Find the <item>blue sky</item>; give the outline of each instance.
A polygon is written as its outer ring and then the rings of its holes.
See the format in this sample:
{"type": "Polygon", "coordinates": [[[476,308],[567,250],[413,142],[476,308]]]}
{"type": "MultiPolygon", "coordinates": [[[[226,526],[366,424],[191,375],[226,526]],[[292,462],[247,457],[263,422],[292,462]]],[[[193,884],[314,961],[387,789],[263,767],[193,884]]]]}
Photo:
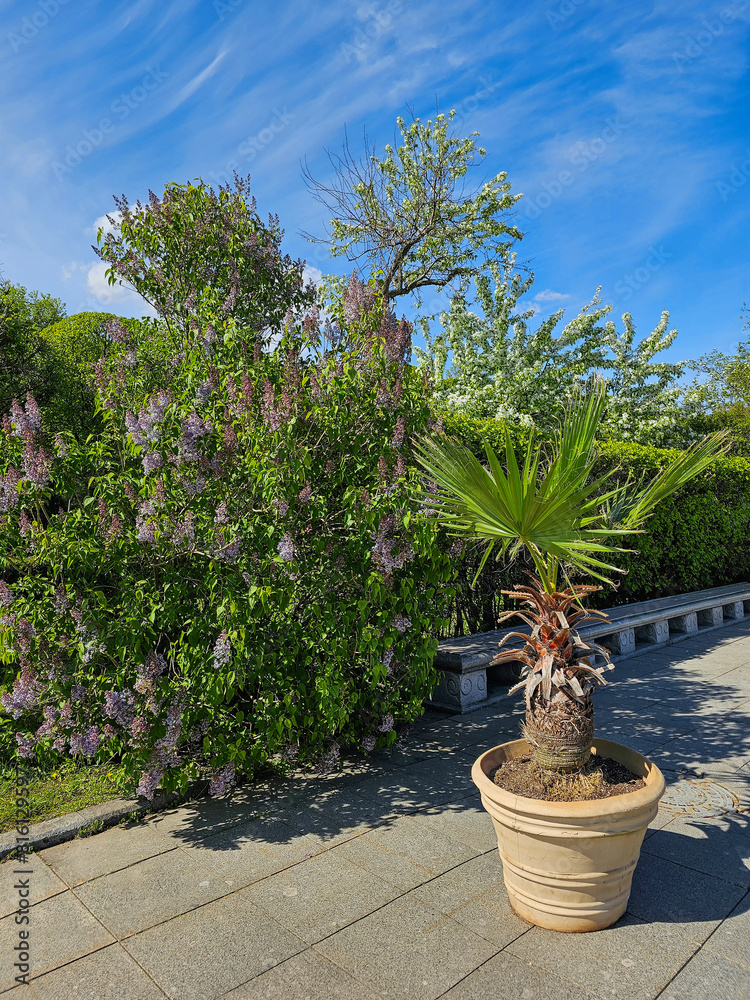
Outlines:
{"type": "Polygon", "coordinates": [[[0,222],[0,267],[5,278],[61,296],[70,311],[104,309],[135,316],[143,310],[131,292],[109,289],[91,249],[95,221],[113,208],[112,195],[124,193],[132,200],[199,176],[217,184],[234,169],[250,175],[261,213],[277,212],[286,231],[286,249],[322,271],[346,270],[303,239],[300,231],[324,232],[325,219],[302,181],[300,163],[305,157],[314,173],[326,177],[326,149],[340,150],[345,125],[356,146],[364,126],[378,146],[392,139],[396,115],[458,109],[462,130],[479,132],[489,155],[474,179],[479,182],[505,169],[514,191],[525,193],[517,208],[517,224],[526,234],[518,253],[538,275],[533,293],[543,313],[563,305],[571,318],[600,285],[616,316],[632,311],[640,335],[651,331],[665,307],[680,332],[669,356],[690,358],[714,347],[730,349],[741,336],[740,308],[750,297],[750,0],[680,0],[680,4],[592,0],[510,3],[313,0],[262,4],[244,0],[133,0],[123,3],[82,0],[0,0],[0,178],[3,194],[0,222]]]}

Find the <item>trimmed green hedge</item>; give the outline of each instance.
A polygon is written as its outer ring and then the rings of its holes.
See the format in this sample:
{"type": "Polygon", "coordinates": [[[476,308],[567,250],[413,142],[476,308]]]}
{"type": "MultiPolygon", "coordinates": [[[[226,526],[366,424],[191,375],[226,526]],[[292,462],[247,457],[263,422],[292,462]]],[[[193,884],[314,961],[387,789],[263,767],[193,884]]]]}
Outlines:
{"type": "Polygon", "coordinates": [[[51,432],[70,430],[78,437],[85,439],[95,426],[93,374],[92,367],[107,351],[109,343],[105,330],[108,321],[117,318],[130,328],[139,321],[120,318],[108,313],[84,312],[65,318],[41,331],[40,336],[49,346],[53,355],[54,387],[51,397],[42,410],[44,423],[51,432]]]}
{"type": "MultiPolygon", "coordinates": [[[[621,565],[629,571],[615,593],[609,590],[605,603],[619,604],[731,584],[750,578],[750,460],[738,457],[718,458],[713,466],[660,505],[649,522],[645,533],[633,540],[638,552],[622,557],[621,565]]],[[[629,472],[636,478],[652,476],[675,452],[619,442],[602,443],[601,469],[620,465],[623,477],[629,472]]]]}
{"type": "MultiPolygon", "coordinates": [[[[750,579],[750,460],[738,457],[718,458],[712,467],[662,504],[650,520],[646,531],[632,540],[638,551],[619,558],[619,565],[628,571],[615,589],[607,587],[591,601],[594,605],[605,607],[725,585],[750,579]]],[[[465,555],[452,617],[452,635],[467,634],[496,627],[497,614],[506,607],[499,591],[524,578],[524,570],[530,568],[519,562],[513,565],[487,564],[473,591],[469,587],[479,561],[479,553],[469,550],[465,555]]],[[[596,472],[618,467],[618,478],[651,478],[676,452],[622,442],[609,441],[600,443],[601,455],[596,472]]],[[[443,417],[446,432],[462,440],[481,459],[485,441],[498,451],[504,447],[504,427],[501,421],[478,421],[452,414],[443,417]]],[[[511,428],[520,450],[528,437],[524,429],[511,428]]]]}

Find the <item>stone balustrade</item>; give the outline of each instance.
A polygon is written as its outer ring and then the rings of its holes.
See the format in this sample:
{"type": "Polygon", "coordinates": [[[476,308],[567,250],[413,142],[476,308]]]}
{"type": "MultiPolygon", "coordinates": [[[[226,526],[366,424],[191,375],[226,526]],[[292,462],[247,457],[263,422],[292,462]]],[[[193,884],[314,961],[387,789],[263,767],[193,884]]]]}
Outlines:
{"type": "MultiPolygon", "coordinates": [[[[678,641],[688,636],[721,627],[750,615],[750,582],[626,605],[606,610],[610,620],[583,625],[579,631],[582,638],[593,640],[609,650],[615,662],[638,654],[643,651],[678,641]]],[[[528,631],[522,626],[441,641],[434,662],[440,672],[440,681],[427,705],[441,710],[464,713],[490,704],[506,696],[508,687],[519,675],[520,664],[508,663],[496,666],[489,665],[497,652],[500,640],[510,631],[528,631]]]]}

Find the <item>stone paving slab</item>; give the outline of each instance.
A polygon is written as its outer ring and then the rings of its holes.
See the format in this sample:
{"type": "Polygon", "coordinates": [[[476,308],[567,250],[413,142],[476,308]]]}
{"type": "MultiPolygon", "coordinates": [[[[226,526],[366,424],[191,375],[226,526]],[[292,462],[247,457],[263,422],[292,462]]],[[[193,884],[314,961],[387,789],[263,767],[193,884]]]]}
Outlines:
{"type": "Polygon", "coordinates": [[[343,856],[361,868],[405,892],[433,877],[433,873],[422,865],[386,846],[372,833],[366,836],[357,837],[335,848],[332,853],[343,856]]]}
{"type": "Polygon", "coordinates": [[[127,939],[124,943],[126,950],[172,1000],[214,1000],[305,949],[303,941],[280,926],[265,913],[236,894],[228,898],[218,900],[127,939]]]}
{"type": "Polygon", "coordinates": [[[727,884],[724,880],[686,868],[682,865],[655,856],[644,850],[641,854],[634,876],[628,912],[646,922],[668,922],[685,925],[687,931],[698,941],[704,941],[735,909],[746,896],[746,890],[740,886],[727,884]]]}
{"type": "MultiPolygon", "coordinates": [[[[33,964],[32,975],[37,976],[73,961],[114,942],[114,937],[84,906],[69,890],[37,904],[31,908],[28,928],[30,932],[30,951],[33,964]]],[[[13,967],[14,958],[9,960],[18,941],[18,927],[13,916],[8,916],[0,920],[0,953],[3,957],[0,973],[0,991],[10,989],[18,972],[13,967]]]]}
{"type": "Polygon", "coordinates": [[[479,851],[460,841],[451,839],[418,822],[411,816],[403,816],[368,833],[363,839],[371,842],[384,850],[406,859],[426,871],[425,881],[448,870],[458,864],[475,856],[479,851]]]}
{"type": "Polygon", "coordinates": [[[580,988],[592,990],[596,995],[624,1000],[651,1000],[666,986],[692,956],[699,944],[684,925],[667,922],[645,922],[627,914],[614,926],[591,934],[570,935],[552,932],[535,927],[507,947],[510,954],[535,967],[570,980],[580,988]]]}
{"type": "MultiPolygon", "coordinates": [[[[640,750],[663,768],[671,790],[645,838],[627,914],[613,927],[593,935],[558,935],[528,925],[510,909],[492,825],[469,778],[473,760],[488,747],[518,737],[523,705],[519,698],[461,717],[430,714],[418,722],[406,748],[348,763],[340,774],[255,783],[224,798],[185,804],[139,823],[54,847],[33,858],[31,923],[34,939],[32,986],[14,988],[8,960],[0,970],[2,996],[35,1000],[219,1000],[438,1000],[476,1000],[497,996],[515,1000],[688,1000],[750,998],[750,811],[750,746],[750,626],[749,620],[622,662],[597,701],[596,732],[640,750]],[[724,803],[716,816],[701,814],[715,801],[724,803]]],[[[13,891],[3,864],[0,875],[0,954],[7,957],[15,940],[13,891]]]]}
{"type": "Polygon", "coordinates": [[[708,818],[687,820],[677,817],[648,839],[643,846],[644,852],[678,863],[688,870],[714,876],[735,886],[750,887],[750,834],[746,818],[740,815],[726,818],[708,818]]]}
{"type": "Polygon", "coordinates": [[[464,798],[471,790],[470,780],[467,776],[465,758],[457,753],[438,758],[419,762],[407,768],[401,768],[390,775],[368,779],[356,786],[357,793],[381,803],[388,813],[421,810],[464,798]]]}
{"type": "Polygon", "coordinates": [[[381,995],[374,992],[313,950],[308,950],[290,959],[225,995],[224,1000],[311,1000],[316,997],[325,1000],[382,1000],[381,995]]]}
{"type": "Polygon", "coordinates": [[[23,989],[19,996],[29,997],[33,1000],[62,1000],[69,997],[79,1000],[162,1000],[166,995],[119,945],[115,944],[96,952],[34,980],[29,990],[23,989]]]}
{"type": "Polygon", "coordinates": [[[459,843],[464,844],[472,850],[484,852],[496,848],[497,838],[492,824],[487,822],[487,816],[478,793],[456,802],[452,802],[440,807],[435,807],[412,814],[410,819],[435,833],[459,843]]]}
{"type": "Polygon", "coordinates": [[[28,882],[29,900],[32,905],[67,890],[67,886],[38,855],[31,855],[21,863],[11,860],[0,863],[0,919],[17,910],[18,904],[18,890],[14,888],[20,879],[28,882]]]}
{"type": "Polygon", "coordinates": [[[557,975],[516,958],[504,950],[495,956],[443,995],[443,1000],[488,1000],[501,997],[523,1000],[598,1000],[594,994],[574,983],[562,979],[557,975]]]}
{"type": "Polygon", "coordinates": [[[74,887],[94,877],[116,871],[138,862],[173,849],[174,845],[145,825],[132,824],[125,827],[115,827],[93,837],[69,841],[41,852],[41,857],[69,887],[74,887]]]}
{"type": "Polygon", "coordinates": [[[181,851],[172,851],[166,854],[153,857],[114,873],[100,877],[79,886],[75,894],[91,912],[119,938],[123,938],[225,895],[231,891],[227,883],[194,862],[181,851]]]}
{"type": "Polygon", "coordinates": [[[516,915],[510,906],[503,882],[502,865],[496,850],[465,863],[419,887],[408,895],[413,898],[433,907],[474,933],[486,939],[499,949],[503,948],[528,930],[532,926],[516,915]]]}
{"type": "Polygon", "coordinates": [[[401,895],[401,890],[350,861],[338,852],[329,851],[266,879],[242,891],[239,895],[269,914],[281,925],[294,933],[308,944],[313,944],[369,914],[401,895]]]}
{"type": "Polygon", "coordinates": [[[498,948],[432,907],[422,904],[410,895],[401,898],[316,945],[316,950],[376,992],[390,999],[408,997],[414,1000],[434,1000],[492,956],[498,948]]]}
{"type": "Polygon", "coordinates": [[[244,825],[225,830],[212,837],[206,837],[200,844],[182,848],[192,859],[225,881],[234,889],[241,888],[300,862],[320,852],[323,848],[319,840],[311,836],[301,835],[277,817],[256,820],[244,825]]]}
{"type": "Polygon", "coordinates": [[[711,936],[704,946],[703,950],[721,959],[725,959],[745,968],[748,979],[750,983],[750,893],[747,893],[740,901],[728,920],[724,921],[711,936]]]}
{"type": "Polygon", "coordinates": [[[747,968],[723,958],[717,957],[704,947],[678,974],[660,996],[660,1000],[731,1000],[746,1000],[750,995],[750,987],[747,968]]]}

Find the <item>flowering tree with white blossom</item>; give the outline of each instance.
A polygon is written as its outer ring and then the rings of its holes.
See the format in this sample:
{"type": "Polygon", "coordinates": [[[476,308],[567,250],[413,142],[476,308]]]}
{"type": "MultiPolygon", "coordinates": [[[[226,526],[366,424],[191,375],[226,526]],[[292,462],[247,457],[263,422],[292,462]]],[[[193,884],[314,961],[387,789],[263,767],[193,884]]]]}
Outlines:
{"type": "Polygon", "coordinates": [[[156,306],[159,317],[131,329],[114,321],[109,330],[113,345],[95,371],[103,430],[84,445],[68,434],[45,439],[34,398],[15,402],[0,431],[0,656],[6,666],[2,705],[18,726],[18,751],[23,758],[63,753],[91,760],[120,759],[127,782],[147,798],[206,774],[216,795],[266,761],[283,758],[334,766],[345,744],[371,749],[392,743],[416,716],[435,682],[432,660],[454,573],[433,521],[421,512],[409,443],[431,420],[423,379],[408,366],[411,329],[392,315],[372,287],[352,279],[333,323],[323,329],[297,263],[281,254],[278,224],[262,225],[242,183],[214,192],[202,184],[168,187],[164,197],[123,211],[120,229],[99,249],[114,277],[125,280],[156,306]]]}
{"type": "Polygon", "coordinates": [[[671,436],[679,418],[679,380],[685,364],[653,361],[654,356],[670,347],[678,332],[668,329],[669,314],[665,311],[653,332],[638,342],[631,314],[624,314],[621,334],[611,319],[612,305],[602,305],[598,293],[575,317],[562,326],[564,312],[561,308],[532,328],[536,307],[519,301],[533,288],[534,276],[517,271],[515,253],[506,253],[475,278],[475,312],[464,294],[454,295],[449,308],[438,316],[438,330],[432,331],[429,317],[420,321],[426,348],[415,348],[420,366],[429,372],[436,387],[435,406],[481,420],[495,419],[552,433],[574,392],[591,376],[599,375],[608,381],[608,405],[601,432],[613,438],[657,445],[672,444],[671,436]]]}

